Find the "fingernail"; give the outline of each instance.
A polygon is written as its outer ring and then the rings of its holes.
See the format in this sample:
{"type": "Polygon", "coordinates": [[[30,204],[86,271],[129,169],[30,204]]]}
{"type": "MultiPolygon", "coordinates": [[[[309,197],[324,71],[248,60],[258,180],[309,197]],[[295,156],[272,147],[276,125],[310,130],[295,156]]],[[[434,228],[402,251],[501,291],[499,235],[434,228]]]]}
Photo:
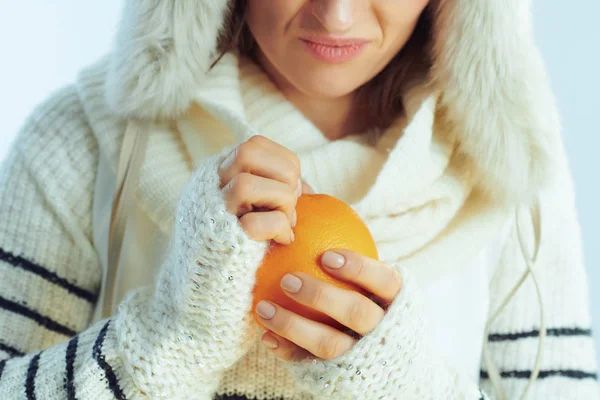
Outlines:
{"type": "Polygon", "coordinates": [[[327,251],[322,257],[321,261],[324,266],[334,269],[338,269],[342,267],[345,263],[345,259],[341,254],[333,252],[334,251],[327,251]]]}
{"type": "Polygon", "coordinates": [[[302,193],[302,183],[301,179],[298,179],[298,185],[297,183],[296,193],[297,197],[301,197],[302,193]]]}
{"type": "Polygon", "coordinates": [[[277,339],[270,336],[264,336],[262,339],[263,344],[267,347],[271,349],[274,349],[278,347],[278,343],[279,344],[277,339]]]}
{"type": "Polygon", "coordinates": [[[292,293],[298,293],[300,290],[302,286],[302,280],[297,277],[293,275],[289,274],[287,274],[282,278],[281,283],[281,287],[287,291],[291,292],[292,293]]]}
{"type": "Polygon", "coordinates": [[[289,231],[291,232],[290,235],[290,241],[293,242],[294,242],[295,238],[295,234],[294,234],[293,230],[289,231]]]}
{"type": "Polygon", "coordinates": [[[297,213],[295,209],[294,211],[292,221],[292,227],[295,227],[297,223],[297,213]]]}
{"type": "Polygon", "coordinates": [[[260,301],[257,306],[256,308],[256,312],[263,318],[268,320],[273,318],[275,314],[276,310],[274,306],[268,302],[264,301],[260,301]]]}

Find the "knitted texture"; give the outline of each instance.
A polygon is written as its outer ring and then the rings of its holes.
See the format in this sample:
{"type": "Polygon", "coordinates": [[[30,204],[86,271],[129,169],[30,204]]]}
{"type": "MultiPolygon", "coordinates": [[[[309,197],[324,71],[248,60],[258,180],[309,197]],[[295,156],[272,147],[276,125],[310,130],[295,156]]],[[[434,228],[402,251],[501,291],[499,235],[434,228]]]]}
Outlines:
{"type": "Polygon", "coordinates": [[[267,243],[250,240],[242,229],[236,217],[227,211],[221,192],[217,168],[224,157],[218,156],[211,159],[197,170],[181,196],[171,249],[160,274],[154,296],[151,288],[136,292],[121,305],[116,321],[116,328],[120,335],[119,349],[124,356],[126,368],[138,387],[151,397],[183,398],[198,394],[200,381],[210,385],[221,372],[230,367],[248,350],[256,331],[250,311],[251,293],[255,280],[255,272],[264,255],[267,243]]]}
{"type": "MultiPolygon", "coordinates": [[[[472,257],[495,225],[495,214],[473,195],[459,212],[443,212],[446,223],[439,228],[439,213],[448,202],[427,201],[443,195],[461,193],[453,166],[430,161],[445,173],[437,180],[428,167],[404,165],[402,170],[383,167],[376,180],[380,184],[373,201],[381,200],[379,210],[397,198],[403,208],[398,214],[369,214],[370,201],[356,207],[372,229],[386,261],[399,267],[406,283],[379,326],[338,360],[293,365],[278,361],[258,342],[252,320],[248,317],[254,273],[266,246],[247,239],[233,216],[225,212],[215,168],[221,155],[208,157],[192,174],[179,197],[171,242],[154,287],[138,288],[128,296],[112,319],[89,325],[103,270],[92,242],[92,207],[100,138],[114,150],[119,148],[119,136],[113,133],[124,126],[102,106],[103,66],[98,64],[74,86],[58,91],[28,117],[0,171],[0,398],[77,399],[210,399],[216,394],[238,394],[261,399],[358,398],[365,399],[492,398],[496,396],[483,364],[479,383],[466,378],[433,351],[427,338],[428,323],[422,314],[422,291],[413,278],[453,272],[446,270],[472,257]],[[409,186],[416,195],[407,199],[409,186]]],[[[553,185],[541,193],[542,244],[535,269],[541,287],[547,331],[539,378],[531,388],[528,399],[599,399],[594,346],[591,334],[586,277],[568,167],[563,154],[555,160],[560,172],[553,185]]],[[[509,399],[520,397],[533,367],[538,344],[540,313],[532,281],[528,279],[490,329],[490,353],[501,374],[504,389],[509,399]]],[[[489,286],[490,311],[494,311],[522,273],[525,267],[514,222],[489,286]]],[[[419,139],[432,136],[429,116],[405,131],[405,141],[389,155],[405,157],[437,146],[419,139]]],[[[266,120],[275,120],[277,110],[264,110],[266,120]]],[[[531,230],[525,229],[526,245],[530,246],[531,230]]],[[[165,158],[178,147],[164,148],[165,158]]],[[[231,93],[221,92],[223,98],[230,100],[231,93]]],[[[457,327],[471,316],[465,315],[457,327]]]]}
{"type": "Polygon", "coordinates": [[[402,290],[387,310],[384,318],[374,330],[362,339],[349,351],[340,357],[328,361],[316,360],[291,364],[291,368],[297,375],[303,387],[320,398],[350,399],[359,398],[366,393],[371,399],[393,399],[397,398],[418,399],[430,398],[457,399],[477,399],[481,394],[479,388],[441,362],[439,356],[432,351],[427,340],[428,327],[423,317],[424,311],[420,291],[410,272],[404,268],[397,267],[403,278],[402,290]]]}
{"type": "Polygon", "coordinates": [[[59,399],[65,397],[102,399],[123,398],[212,398],[221,372],[234,363],[246,352],[256,331],[250,312],[251,296],[256,270],[264,254],[266,243],[252,241],[244,233],[235,216],[226,211],[217,171],[222,155],[216,156],[197,169],[182,193],[172,241],[155,289],[150,287],[142,288],[121,304],[114,320],[102,321],[83,331],[97,293],[100,272],[97,256],[89,245],[92,187],[97,150],[75,91],[69,88],[59,92],[36,110],[37,114],[28,120],[3,167],[0,180],[5,187],[14,187],[9,193],[4,192],[0,200],[3,225],[0,296],[0,347],[1,351],[0,397],[10,399],[26,395],[30,398],[59,399]],[[63,340],[82,331],[67,343],[63,340]],[[21,257],[24,248],[31,256],[21,257]],[[63,165],[64,171],[59,173],[58,165],[63,165]],[[38,237],[37,246],[31,237],[38,237]]]}

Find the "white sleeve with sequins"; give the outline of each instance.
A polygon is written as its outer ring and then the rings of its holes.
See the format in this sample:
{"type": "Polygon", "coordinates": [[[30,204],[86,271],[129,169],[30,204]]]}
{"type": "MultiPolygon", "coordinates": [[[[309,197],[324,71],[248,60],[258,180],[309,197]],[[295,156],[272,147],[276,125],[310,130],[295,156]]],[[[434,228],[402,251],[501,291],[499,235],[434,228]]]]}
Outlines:
{"type": "Polygon", "coordinates": [[[426,322],[423,318],[424,310],[420,290],[411,274],[405,268],[399,268],[403,278],[403,288],[389,308],[384,318],[372,332],[360,339],[352,349],[340,357],[330,360],[316,360],[289,364],[291,369],[304,389],[322,398],[337,399],[448,399],[487,399],[478,386],[465,376],[441,362],[426,339],[427,327],[426,322]]]}
{"type": "Polygon", "coordinates": [[[99,266],[96,252],[89,242],[91,197],[98,151],[75,90],[69,87],[44,104],[25,125],[6,161],[0,169],[0,278],[0,399],[61,399],[212,399],[223,372],[245,354],[256,332],[250,309],[256,271],[265,253],[266,243],[248,239],[235,215],[227,212],[217,171],[222,155],[210,159],[194,171],[181,196],[172,239],[155,287],[144,287],[132,292],[120,305],[116,315],[86,328],[95,301],[99,266]]]}
{"type": "Polygon", "coordinates": [[[169,399],[197,398],[200,392],[206,392],[206,398],[210,398],[222,372],[236,363],[250,347],[256,332],[250,308],[256,270],[262,261],[267,243],[253,241],[245,234],[236,216],[228,212],[223,198],[217,168],[224,156],[223,152],[204,163],[193,175],[181,197],[174,233],[168,257],[159,276],[156,289],[138,291],[124,302],[115,321],[117,341],[126,369],[138,388],[153,398],[166,395],[169,399]]]}

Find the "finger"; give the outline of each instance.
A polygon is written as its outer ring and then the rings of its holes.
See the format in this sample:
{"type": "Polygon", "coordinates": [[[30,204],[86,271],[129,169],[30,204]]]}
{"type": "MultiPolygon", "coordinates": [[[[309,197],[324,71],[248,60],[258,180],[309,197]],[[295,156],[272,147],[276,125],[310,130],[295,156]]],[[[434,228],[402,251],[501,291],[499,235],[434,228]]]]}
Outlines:
{"type": "Polygon", "coordinates": [[[348,250],[335,250],[324,253],[321,259],[321,262],[327,272],[340,279],[356,284],[381,299],[384,304],[389,305],[394,299],[400,291],[402,287],[402,278],[399,271],[384,263],[348,250]]]}
{"type": "Polygon", "coordinates": [[[293,190],[298,190],[300,175],[300,168],[287,158],[281,154],[268,149],[251,141],[248,141],[241,144],[234,149],[221,164],[219,168],[219,175],[223,186],[227,185],[236,175],[243,173],[247,173],[275,180],[290,185],[293,190]]]}
{"type": "Polygon", "coordinates": [[[294,152],[282,145],[269,139],[264,136],[260,135],[256,135],[251,137],[248,141],[251,141],[281,155],[290,161],[299,169],[301,165],[298,156],[294,152]]]}
{"type": "Polygon", "coordinates": [[[248,236],[253,240],[260,241],[274,240],[278,243],[286,245],[294,241],[294,235],[291,229],[286,215],[280,211],[271,211],[269,212],[253,212],[243,215],[240,219],[240,224],[248,236]]]}
{"type": "Polygon", "coordinates": [[[301,361],[307,358],[311,358],[315,357],[311,353],[292,342],[278,335],[271,331],[268,331],[263,334],[262,339],[264,345],[278,358],[287,361],[301,361]]]}
{"type": "Polygon", "coordinates": [[[356,340],[350,336],[336,329],[324,324],[308,319],[270,302],[262,301],[257,306],[256,311],[261,321],[266,328],[287,339],[310,352],[312,354],[320,358],[329,359],[335,358],[343,354],[354,346],[356,340]]]}
{"type": "Polygon", "coordinates": [[[294,190],[289,185],[270,179],[246,173],[242,173],[235,176],[223,189],[223,195],[227,205],[228,211],[239,217],[258,208],[272,210],[279,210],[285,213],[291,225],[294,221],[295,206],[298,198],[294,190]]]}
{"type": "Polygon", "coordinates": [[[304,182],[302,182],[302,193],[305,194],[313,194],[314,192],[314,191],[311,186],[304,182]]]}
{"type": "Polygon", "coordinates": [[[345,326],[357,333],[364,336],[373,330],[383,318],[385,313],[383,309],[367,297],[355,291],[340,288],[306,273],[299,272],[294,274],[288,274],[283,277],[281,285],[287,295],[299,303],[326,314],[345,326]]]}

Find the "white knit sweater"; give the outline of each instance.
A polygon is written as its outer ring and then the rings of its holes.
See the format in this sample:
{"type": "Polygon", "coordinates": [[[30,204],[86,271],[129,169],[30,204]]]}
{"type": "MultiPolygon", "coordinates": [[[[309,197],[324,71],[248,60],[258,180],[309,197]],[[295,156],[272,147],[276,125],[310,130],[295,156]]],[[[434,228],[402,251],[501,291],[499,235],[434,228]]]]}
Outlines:
{"type": "MultiPolygon", "coordinates": [[[[137,289],[123,301],[114,318],[88,326],[101,277],[101,266],[91,238],[93,190],[99,154],[116,153],[124,125],[108,111],[101,98],[107,63],[101,62],[82,73],[77,85],[65,88],[35,110],[23,128],[0,172],[0,277],[0,398],[57,399],[211,398],[217,393],[261,398],[476,399],[495,396],[484,364],[478,383],[444,360],[431,344],[419,282],[449,273],[483,247],[511,207],[494,205],[474,191],[468,199],[463,198],[468,179],[458,179],[463,161],[453,159],[436,138],[438,130],[418,119],[435,115],[428,100],[414,110],[401,139],[395,136],[389,157],[399,162],[384,165],[376,177],[369,177],[373,185],[365,197],[334,184],[330,190],[354,203],[377,236],[413,226],[415,231],[389,244],[390,239],[378,241],[384,259],[395,264],[404,275],[405,285],[380,325],[349,352],[336,360],[286,365],[270,379],[270,392],[257,386],[253,392],[236,390],[236,379],[263,381],[268,358],[247,356],[257,343],[255,326],[249,312],[255,271],[267,245],[247,239],[234,216],[226,212],[218,186],[216,166],[221,156],[205,156],[177,197],[177,215],[173,220],[173,236],[155,285],[137,289]],[[402,206],[405,211],[384,218],[378,212],[402,206]],[[360,202],[374,192],[378,195],[361,211],[360,202]],[[404,183],[398,187],[388,184],[395,178],[404,183]]],[[[542,244],[535,269],[542,292],[547,330],[540,375],[530,391],[530,399],[599,399],[587,301],[587,290],[570,180],[562,152],[554,183],[540,193],[542,220],[542,244]]],[[[538,342],[540,313],[533,284],[529,278],[493,325],[489,336],[491,357],[501,373],[507,398],[520,397],[534,364],[538,342]]],[[[253,125],[269,130],[268,121],[308,123],[284,105],[252,111],[252,94],[261,93],[268,105],[268,82],[250,66],[242,70],[239,103],[220,88],[221,98],[206,104],[238,104],[253,125]]],[[[140,198],[157,219],[168,215],[166,199],[152,196],[172,186],[153,186],[144,193],[145,176],[157,179],[167,172],[176,182],[180,176],[174,164],[164,164],[164,159],[183,159],[182,148],[164,145],[152,132],[148,158],[142,177],[140,198]]],[[[489,286],[490,309],[494,311],[525,268],[514,227],[489,286]]],[[[201,93],[208,98],[221,77],[235,77],[235,58],[228,56],[201,93]]],[[[328,181],[318,182],[314,171],[316,189],[327,190],[328,181]]],[[[194,153],[188,130],[186,147],[194,153]]],[[[193,112],[181,120],[193,124],[193,112]]],[[[394,137],[392,128],[381,143],[394,137]]],[[[316,163],[320,157],[304,149],[316,163]]]]}
{"type": "MultiPolygon", "coordinates": [[[[240,78],[235,61],[227,57],[211,75],[207,73],[230,0],[127,0],[114,51],[105,59],[83,71],[76,83],[55,93],[27,118],[0,172],[0,399],[207,399],[240,395],[262,399],[435,399],[520,398],[536,365],[541,369],[527,399],[600,399],[588,307],[587,286],[571,180],[559,133],[557,114],[539,56],[532,42],[528,0],[444,0],[429,4],[434,28],[432,91],[406,96],[407,115],[372,148],[359,140],[324,143],[312,126],[284,102],[276,103],[261,75],[242,68],[240,78]],[[302,155],[306,176],[318,191],[333,193],[354,205],[374,233],[383,260],[400,269],[406,283],[379,326],[339,359],[303,364],[278,363],[258,343],[250,308],[254,275],[267,245],[250,240],[224,206],[215,172],[222,147],[244,139],[258,128],[302,155]],[[102,278],[102,249],[95,245],[95,189],[100,165],[115,167],[127,118],[150,120],[148,157],[141,174],[137,205],[170,240],[159,262],[156,284],[139,287],[123,300],[112,319],[90,323],[102,278]],[[541,303],[531,274],[490,326],[478,382],[429,339],[441,333],[452,344],[451,319],[437,332],[434,321],[427,321],[427,304],[457,301],[452,292],[436,299],[436,282],[460,281],[459,269],[472,262],[496,237],[508,215],[511,227],[490,280],[480,281],[482,305],[489,301],[489,316],[498,308],[527,268],[524,258],[533,252],[537,226],[541,242],[533,269],[541,295],[541,303]],[[323,160],[324,155],[344,154],[349,148],[360,168],[349,172],[323,160]],[[496,368],[502,380],[497,386],[490,382],[496,368]],[[170,130],[172,120],[179,125],[182,135],[170,130]],[[513,217],[516,208],[524,211],[518,221],[513,217]],[[539,343],[544,353],[536,364],[539,343]],[[537,223],[528,220],[530,207],[537,223]],[[198,165],[189,169],[190,155],[198,165]]],[[[462,324],[472,320],[472,303],[458,308],[459,332],[473,332],[462,324]]]]}

